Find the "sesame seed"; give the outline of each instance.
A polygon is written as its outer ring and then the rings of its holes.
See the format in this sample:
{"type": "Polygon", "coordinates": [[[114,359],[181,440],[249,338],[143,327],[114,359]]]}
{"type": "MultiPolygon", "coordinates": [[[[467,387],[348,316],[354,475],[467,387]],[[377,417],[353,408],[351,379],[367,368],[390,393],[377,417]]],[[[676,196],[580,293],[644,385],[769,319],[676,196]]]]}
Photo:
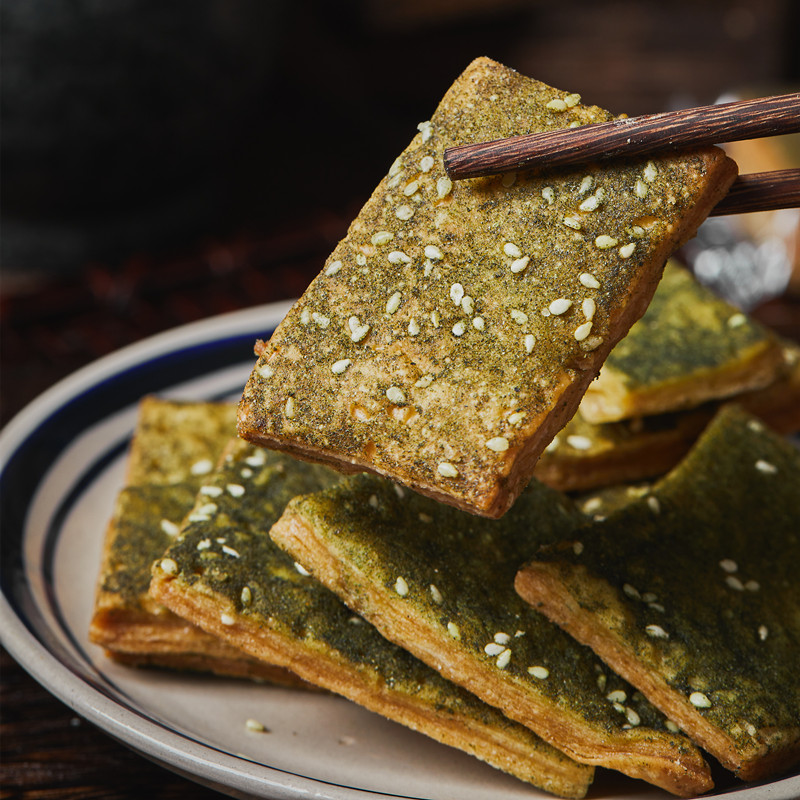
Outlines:
{"type": "Polygon", "coordinates": [[[614,247],[618,244],[618,240],[614,237],[607,235],[603,234],[596,237],[595,244],[598,249],[609,249],[614,247]]]}
{"type": "Polygon", "coordinates": [[[527,314],[521,311],[513,308],[510,312],[510,316],[512,317],[513,321],[520,325],[523,325],[527,323],[529,319],[527,314]]]}
{"type": "Polygon", "coordinates": [[[640,199],[644,199],[647,195],[649,190],[647,184],[643,181],[638,178],[634,186],[634,194],[640,199]]]}
{"type": "Polygon", "coordinates": [[[350,359],[345,358],[336,361],[331,367],[331,371],[335,374],[342,374],[352,363],[350,359]]]}
{"type": "Polygon", "coordinates": [[[627,699],[627,695],[625,691],[620,689],[610,692],[606,697],[607,700],[613,703],[624,703],[627,699]]]}
{"type": "Polygon", "coordinates": [[[711,702],[705,694],[699,691],[695,691],[688,697],[691,704],[698,708],[708,708],[711,706],[711,702]]]}
{"type": "Polygon", "coordinates": [[[425,260],[423,268],[423,273],[425,277],[429,277],[433,270],[434,266],[430,260],[425,260]]]}
{"type": "Polygon", "coordinates": [[[228,484],[226,488],[230,495],[237,498],[243,496],[245,493],[245,487],[239,484],[228,484]]]}
{"type": "Polygon", "coordinates": [[[398,309],[401,303],[402,297],[401,292],[394,292],[389,298],[386,304],[386,313],[390,314],[394,314],[398,309]]]}
{"type": "Polygon", "coordinates": [[[510,266],[511,273],[517,274],[525,270],[530,260],[530,256],[526,255],[513,261],[510,266]]]}
{"type": "Polygon", "coordinates": [[[669,638],[669,634],[660,626],[655,624],[650,624],[645,627],[646,634],[653,638],[660,638],[665,639],[669,638]]]}
{"type": "Polygon", "coordinates": [[[396,175],[401,171],[402,167],[402,163],[399,157],[394,160],[394,161],[390,167],[388,175],[392,177],[396,175]]]}
{"type": "Polygon", "coordinates": [[[419,190],[420,184],[418,180],[413,180],[404,186],[403,190],[403,194],[408,197],[412,196],[419,190]]]}
{"type": "Polygon", "coordinates": [[[361,324],[357,316],[351,316],[348,321],[348,325],[350,330],[350,338],[355,343],[362,341],[366,336],[370,329],[369,324],[361,324]]]}
{"type": "Polygon", "coordinates": [[[392,264],[403,264],[410,263],[412,259],[408,255],[401,251],[392,251],[387,255],[388,261],[392,264]]]}
{"type": "Polygon", "coordinates": [[[657,600],[657,595],[652,592],[644,592],[641,598],[643,602],[650,603],[657,600]]]}
{"type": "Polygon", "coordinates": [[[592,329],[593,324],[592,320],[587,320],[575,329],[574,333],[574,337],[577,341],[581,342],[587,339],[592,329]]]}
{"type": "Polygon", "coordinates": [[[415,211],[413,207],[407,204],[403,204],[398,206],[395,212],[395,216],[402,221],[406,221],[410,220],[413,216],[415,211]]]}
{"type": "Polygon", "coordinates": [[[420,327],[418,322],[413,317],[408,324],[408,331],[409,335],[414,336],[418,335],[420,331],[420,327]]]}
{"type": "Polygon", "coordinates": [[[274,370],[270,365],[264,364],[257,368],[256,373],[263,379],[268,379],[274,376],[274,370]]]}
{"type": "Polygon", "coordinates": [[[640,226],[633,226],[630,230],[631,235],[637,238],[642,238],[645,234],[644,228],[640,226]]]}
{"type": "Polygon", "coordinates": [[[292,419],[295,415],[295,401],[293,397],[288,397],[285,403],[284,409],[284,413],[286,417],[292,419]]]}
{"type": "Polygon", "coordinates": [[[436,185],[437,195],[440,199],[446,197],[452,190],[453,184],[449,177],[443,176],[438,179],[436,185]]]}
{"type": "Polygon", "coordinates": [[[491,642],[486,644],[484,648],[485,653],[490,656],[495,656],[499,655],[507,649],[504,645],[495,642],[491,642]]]}
{"type": "Polygon", "coordinates": [[[311,575],[311,572],[309,571],[298,562],[294,562],[294,566],[297,572],[302,575],[307,577],[311,575]]]}
{"type": "Polygon", "coordinates": [[[210,539],[206,538],[197,543],[196,550],[201,551],[206,550],[210,548],[212,543],[210,539]]]}
{"type": "Polygon", "coordinates": [[[247,719],[245,723],[246,729],[253,732],[265,732],[266,730],[265,726],[257,720],[253,719],[247,719]]]}
{"type": "Polygon", "coordinates": [[[386,390],[385,394],[389,401],[397,405],[401,405],[406,403],[406,397],[403,391],[399,387],[391,386],[386,390]]]}
{"type": "Polygon", "coordinates": [[[506,649],[496,658],[496,666],[501,669],[505,669],[510,662],[511,657],[512,653],[510,649],[506,649]]]}
{"type": "Polygon", "coordinates": [[[433,375],[428,374],[423,376],[416,381],[414,385],[417,388],[426,388],[431,385],[434,379],[433,375]]]}
{"type": "Polygon", "coordinates": [[[364,253],[360,253],[356,255],[356,264],[363,267],[367,264],[367,260],[366,255],[362,254],[364,253]]]}
{"type": "Polygon", "coordinates": [[[199,475],[208,474],[213,468],[213,462],[209,459],[203,459],[196,462],[191,466],[190,471],[192,475],[199,475]]]}
{"type": "Polygon", "coordinates": [[[420,162],[420,169],[423,173],[427,173],[431,170],[435,163],[433,157],[428,155],[423,157],[420,162]]]}
{"type": "Polygon", "coordinates": [[[758,581],[750,579],[744,584],[744,588],[749,591],[755,592],[760,590],[760,584],[758,581]]]}
{"type": "Polygon", "coordinates": [[[596,303],[592,298],[587,298],[582,301],[582,309],[583,313],[587,320],[592,320],[595,314],[596,310],[596,303]]]}
{"type": "Polygon", "coordinates": [[[586,272],[580,273],[579,279],[580,283],[587,288],[596,289],[600,288],[600,284],[596,277],[590,273],[586,272]]]}
{"type": "Polygon", "coordinates": [[[497,632],[493,637],[495,642],[505,645],[511,640],[511,636],[504,632],[497,632]]]}
{"type": "Polygon", "coordinates": [[[557,434],[547,446],[545,449],[546,452],[553,452],[559,447],[560,443],[560,438],[557,434]]]}
{"type": "Polygon", "coordinates": [[[720,568],[727,573],[734,573],[738,571],[738,566],[737,562],[731,559],[726,559],[720,560],[719,564],[720,568]]]}
{"type": "Polygon", "coordinates": [[[577,93],[571,93],[564,98],[564,101],[568,108],[572,108],[579,103],[581,99],[581,95],[577,93]]]}
{"type": "Polygon", "coordinates": [[[508,450],[509,444],[508,439],[504,437],[493,437],[485,442],[486,447],[495,452],[503,452],[508,450]]]}
{"type": "Polygon", "coordinates": [[[226,554],[236,558],[240,558],[240,553],[233,548],[227,545],[222,545],[222,551],[226,554]]]}
{"type": "Polygon", "coordinates": [[[222,613],[220,616],[220,620],[223,625],[230,626],[234,625],[235,621],[234,617],[226,613],[222,613]]]}
{"type": "Polygon", "coordinates": [[[373,494],[369,497],[368,503],[372,508],[377,509],[379,505],[379,503],[377,495],[373,494]]]}
{"type": "Polygon", "coordinates": [[[591,448],[592,442],[590,438],[580,435],[568,435],[566,439],[567,444],[574,449],[579,450],[587,450],[591,448]]]}
{"type": "Polygon", "coordinates": [[[433,602],[437,604],[437,605],[441,605],[443,601],[443,597],[439,589],[432,583],[429,588],[433,602]]]}
{"type": "Polygon", "coordinates": [[[737,313],[731,316],[727,321],[728,327],[733,328],[739,327],[747,322],[747,318],[745,314],[741,313],[737,313]]]}
{"type": "Polygon", "coordinates": [[[427,513],[421,512],[418,515],[419,520],[424,523],[428,524],[433,522],[433,517],[427,513]]]}
{"type": "Polygon", "coordinates": [[[656,166],[653,161],[649,161],[645,167],[642,174],[645,181],[652,183],[655,179],[658,173],[656,166]]]}
{"type": "Polygon", "coordinates": [[[758,636],[761,641],[765,641],[768,636],[768,629],[766,625],[760,625],[758,629],[758,636]]]}
{"type": "Polygon", "coordinates": [[[626,259],[630,257],[633,253],[635,251],[636,245],[633,241],[620,247],[618,252],[621,258],[626,259]]]}
{"type": "Polygon", "coordinates": [[[443,258],[443,254],[439,247],[432,245],[427,245],[424,249],[424,253],[425,257],[431,260],[440,260],[443,258]]]}
{"type": "Polygon", "coordinates": [[[591,195],[579,204],[579,211],[588,212],[595,211],[598,207],[600,203],[600,199],[595,195],[591,195]]]}
{"type": "Polygon", "coordinates": [[[197,513],[203,515],[213,515],[218,510],[218,506],[214,503],[210,502],[199,506],[196,510],[197,513]]]}
{"type": "Polygon", "coordinates": [[[207,514],[195,512],[188,515],[188,521],[193,522],[206,522],[210,520],[210,518],[207,514]]]}
{"type": "Polygon", "coordinates": [[[623,585],[623,592],[629,597],[636,599],[640,599],[640,593],[635,587],[628,583],[623,585]]]}
{"type": "Polygon", "coordinates": [[[530,354],[533,350],[536,342],[534,334],[526,334],[523,341],[526,352],[530,354]]]}
{"type": "Polygon", "coordinates": [[[177,536],[180,530],[179,526],[175,523],[171,521],[166,519],[162,519],[160,523],[160,527],[162,532],[171,537],[177,536]]]}
{"type": "Polygon", "coordinates": [[[549,187],[545,187],[541,190],[541,194],[543,198],[548,204],[553,204],[555,197],[553,188],[548,186],[549,187]]]}
{"type": "Polygon", "coordinates": [[[515,243],[508,242],[503,245],[503,250],[506,255],[513,258],[518,258],[522,256],[522,253],[520,249],[515,243]]]}
{"type": "Polygon", "coordinates": [[[199,493],[206,496],[213,497],[218,497],[222,494],[223,490],[221,487],[212,485],[205,485],[200,488],[199,493]]]}
{"type": "Polygon", "coordinates": [[[581,555],[584,549],[583,543],[579,541],[575,541],[573,544],[573,551],[575,555],[581,555]]]}
{"type": "Polygon", "coordinates": [[[549,303],[548,309],[552,315],[560,315],[566,312],[573,304],[571,300],[564,298],[559,298],[549,303]]]}
{"type": "Polygon", "coordinates": [[[458,476],[458,471],[456,467],[452,464],[448,462],[440,462],[437,466],[437,473],[443,477],[448,477],[453,478],[458,476]]]}
{"type": "Polygon", "coordinates": [[[631,708],[627,708],[625,714],[628,721],[631,726],[638,726],[641,721],[640,717],[636,711],[631,708]]]}
{"type": "MultiPolygon", "coordinates": [[[[660,513],[661,508],[660,503],[657,497],[653,496],[649,496],[646,501],[651,511],[656,514],[660,513]]],[[[645,595],[644,599],[647,601],[647,597],[645,595]]]]}
{"type": "Polygon", "coordinates": [[[582,230],[582,225],[581,220],[575,217],[571,216],[565,216],[562,221],[564,225],[572,229],[577,230],[582,230]]]}
{"type": "Polygon", "coordinates": [[[546,105],[547,109],[559,112],[565,111],[568,107],[564,100],[556,98],[549,101],[546,105]]]}
{"type": "Polygon", "coordinates": [[[452,301],[456,306],[460,306],[462,300],[465,295],[465,291],[463,285],[459,283],[455,283],[451,285],[449,294],[452,301]]]}
{"type": "Polygon", "coordinates": [[[400,575],[396,580],[394,587],[396,593],[402,597],[407,596],[409,592],[409,588],[407,583],[405,579],[400,575]]]}
{"type": "Polygon", "coordinates": [[[460,640],[461,636],[459,627],[452,621],[447,623],[447,628],[448,632],[453,639],[460,640]]]}
{"type": "Polygon", "coordinates": [[[260,449],[256,449],[253,453],[245,458],[245,463],[253,467],[258,467],[263,466],[266,462],[266,453],[260,449]]]}
{"type": "Polygon", "coordinates": [[[341,260],[336,260],[329,264],[324,273],[328,276],[332,276],[339,272],[343,265],[341,260]]]}
{"type": "Polygon", "coordinates": [[[508,422],[513,425],[516,425],[523,421],[525,415],[524,412],[518,411],[519,412],[514,412],[508,416],[508,422]]]}
{"type": "Polygon", "coordinates": [[[666,720],[664,724],[666,728],[670,731],[674,733],[678,733],[680,729],[677,724],[670,720],[666,720]]]}
{"type": "Polygon", "coordinates": [[[538,679],[543,680],[549,677],[549,670],[542,666],[532,666],[527,669],[529,674],[538,679]]]}
{"type": "Polygon", "coordinates": [[[162,571],[170,575],[176,575],[179,571],[179,567],[176,561],[170,558],[163,558],[160,562],[160,567],[162,571]]]}
{"type": "Polygon", "coordinates": [[[778,471],[777,467],[772,464],[771,463],[761,459],[760,459],[755,462],[755,466],[758,471],[764,474],[776,474],[778,471]]]}
{"type": "Polygon", "coordinates": [[[384,245],[390,241],[394,238],[394,234],[389,231],[381,231],[374,234],[371,238],[371,243],[376,246],[384,245]]]}
{"type": "Polygon", "coordinates": [[[735,590],[740,591],[744,591],[744,585],[741,580],[737,577],[733,575],[728,575],[725,579],[726,585],[735,590]]]}
{"type": "Polygon", "coordinates": [[[586,194],[591,188],[593,184],[593,177],[590,175],[588,175],[583,178],[579,187],[578,192],[581,195],[586,194]]]}
{"type": "Polygon", "coordinates": [[[481,331],[485,329],[485,322],[483,318],[477,315],[472,321],[473,327],[478,330],[481,331]]]}
{"type": "Polygon", "coordinates": [[[464,312],[471,315],[474,310],[474,300],[471,296],[465,295],[462,299],[461,303],[461,307],[464,312]]]}
{"type": "Polygon", "coordinates": [[[423,143],[427,142],[431,138],[433,130],[432,129],[432,123],[429,121],[423,121],[418,124],[417,129],[421,132],[422,136],[421,138],[423,143]]]}
{"type": "Polygon", "coordinates": [[[466,324],[462,321],[458,321],[453,325],[452,330],[453,335],[458,337],[462,336],[465,332],[466,328],[466,324]]]}

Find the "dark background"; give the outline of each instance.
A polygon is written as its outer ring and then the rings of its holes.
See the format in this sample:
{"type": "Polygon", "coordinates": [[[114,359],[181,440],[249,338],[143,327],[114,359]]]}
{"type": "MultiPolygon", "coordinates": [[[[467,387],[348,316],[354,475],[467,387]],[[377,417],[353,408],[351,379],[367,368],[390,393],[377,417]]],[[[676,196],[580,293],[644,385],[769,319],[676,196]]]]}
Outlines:
{"type": "MultiPolygon", "coordinates": [[[[153,333],[214,314],[299,295],[392,162],[456,76],[475,56],[486,55],[557,87],[580,93],[585,101],[632,115],[712,102],[729,92],[764,94],[795,90],[800,82],[800,5],[789,0],[640,0],[532,2],[517,0],[364,0],[360,2],[223,0],[166,3],[159,0],[5,0],[0,7],[2,50],[0,233],[0,425],[51,384],[96,358],[153,333]]],[[[2,651],[2,752],[0,798],[159,798],[216,796],[133,755],[54,700],[2,651]]],[[[790,292],[753,310],[782,333],[798,336],[797,299],[790,292]]]]}

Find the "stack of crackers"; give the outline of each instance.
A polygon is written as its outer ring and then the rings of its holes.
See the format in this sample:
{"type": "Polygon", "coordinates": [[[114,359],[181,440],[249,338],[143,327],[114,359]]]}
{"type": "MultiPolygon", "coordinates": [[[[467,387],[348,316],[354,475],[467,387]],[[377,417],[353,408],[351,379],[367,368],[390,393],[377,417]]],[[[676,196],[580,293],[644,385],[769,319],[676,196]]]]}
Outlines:
{"type": "Polygon", "coordinates": [[[681,266],[663,263],[721,196],[732,178],[731,162],[714,149],[555,174],[514,174],[453,185],[441,170],[441,153],[451,144],[606,120],[611,115],[484,58],[469,67],[392,167],[320,274],[268,343],[258,343],[259,357],[238,409],[230,406],[145,399],[134,436],[128,476],[107,535],[91,638],[124,663],[201,669],[332,691],[558,796],[581,798],[601,765],[686,797],[713,787],[707,753],[745,781],[777,775],[800,761],[800,684],[793,668],[800,654],[800,584],[792,574],[800,549],[800,453],[781,435],[799,427],[797,351],[701,288],[681,266]]]}

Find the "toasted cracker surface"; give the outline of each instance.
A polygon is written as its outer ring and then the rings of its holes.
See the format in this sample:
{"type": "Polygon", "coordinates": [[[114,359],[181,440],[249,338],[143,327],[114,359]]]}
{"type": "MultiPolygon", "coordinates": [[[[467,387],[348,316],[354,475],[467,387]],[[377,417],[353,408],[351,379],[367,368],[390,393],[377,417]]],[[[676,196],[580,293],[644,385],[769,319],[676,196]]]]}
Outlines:
{"type": "Polygon", "coordinates": [[[392,166],[315,279],[265,347],[242,395],[238,428],[243,438],[311,460],[335,464],[340,470],[378,472],[447,503],[493,518],[502,515],[527,483],[539,453],[572,414],[609,351],[647,307],[668,255],[691,234],[733,181],[736,166],[716,148],[542,174],[519,173],[452,183],[443,170],[442,156],[446,146],[610,120],[609,112],[579,103],[579,97],[544,85],[483,57],[474,61],[449,89],[438,108],[392,166]]]}
{"type": "Polygon", "coordinates": [[[701,285],[689,271],[675,262],[668,262],[662,279],[645,314],[610,353],[597,378],[588,388],[580,406],[581,415],[589,422],[600,423],[696,407],[705,402],[764,387],[775,381],[784,365],[780,342],[768,329],[701,285]]]}
{"type": "Polygon", "coordinates": [[[593,649],[725,766],[747,780],[769,777],[800,761],[800,682],[796,668],[800,657],[800,581],[796,580],[800,545],[800,455],[796,448],[732,405],[722,410],[686,459],[643,498],[612,514],[583,537],[580,555],[566,545],[541,553],[520,571],[515,585],[524,598],[593,649]]]}
{"type": "Polygon", "coordinates": [[[89,633],[89,640],[104,647],[110,657],[128,665],[159,666],[216,672],[220,674],[258,678],[299,686],[302,682],[287,670],[262,663],[172,614],[149,594],[151,563],[164,553],[194,502],[196,493],[235,429],[235,406],[230,404],[186,403],[147,397],[141,403],[127,466],[127,486],[119,493],[104,540],[102,561],[89,633]]]}
{"type": "Polygon", "coordinates": [[[291,497],[338,482],[341,476],[323,467],[301,463],[235,440],[228,450],[226,459],[208,483],[210,493],[198,501],[179,538],[153,570],[152,593],[176,613],[256,657],[287,666],[302,677],[444,743],[463,750],[527,782],[565,797],[583,797],[592,779],[593,769],[579,764],[423,664],[403,649],[391,644],[274,544],[267,533],[291,497]]]}
{"type": "Polygon", "coordinates": [[[399,497],[395,486],[375,476],[356,476],[331,489],[293,500],[272,531],[272,537],[349,605],[372,622],[386,636],[406,648],[447,677],[503,711],[579,761],[609,767],[649,781],[678,794],[694,794],[711,788],[709,772],[699,752],[686,738],[671,731],[666,719],[637,693],[603,665],[597,657],[523,602],[513,590],[514,576],[519,565],[540,545],[560,538],[584,524],[587,519],[562,495],[534,482],[501,520],[486,520],[409,492],[399,497]]]}

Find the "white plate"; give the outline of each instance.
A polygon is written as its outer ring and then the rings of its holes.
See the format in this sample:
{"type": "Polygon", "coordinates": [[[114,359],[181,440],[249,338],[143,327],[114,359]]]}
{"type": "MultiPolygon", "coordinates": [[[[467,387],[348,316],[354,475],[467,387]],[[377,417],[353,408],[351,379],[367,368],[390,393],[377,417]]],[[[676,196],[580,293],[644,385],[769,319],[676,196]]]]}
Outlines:
{"type": "MultiPolygon", "coordinates": [[[[86,639],[104,530],[117,492],[122,486],[127,445],[135,423],[137,401],[146,393],[193,400],[237,399],[252,365],[254,339],[268,337],[288,308],[288,303],[248,309],[175,329],[119,351],[74,374],[41,396],[8,425],[0,438],[0,505],[2,528],[0,628],[4,645],[25,669],[62,701],[114,737],[170,769],[231,795],[281,799],[314,798],[337,800],[396,797],[447,800],[544,798],[548,796],[463,754],[381,718],[341,698],[238,681],[149,670],[131,670],[111,662],[86,639]],[[244,727],[248,717],[263,721],[270,733],[251,733],[244,727]]],[[[648,786],[600,770],[590,797],[657,800],[669,796],[648,786]]],[[[789,800],[800,796],[800,775],[759,786],[730,786],[724,794],[740,800],[789,800]]]]}

